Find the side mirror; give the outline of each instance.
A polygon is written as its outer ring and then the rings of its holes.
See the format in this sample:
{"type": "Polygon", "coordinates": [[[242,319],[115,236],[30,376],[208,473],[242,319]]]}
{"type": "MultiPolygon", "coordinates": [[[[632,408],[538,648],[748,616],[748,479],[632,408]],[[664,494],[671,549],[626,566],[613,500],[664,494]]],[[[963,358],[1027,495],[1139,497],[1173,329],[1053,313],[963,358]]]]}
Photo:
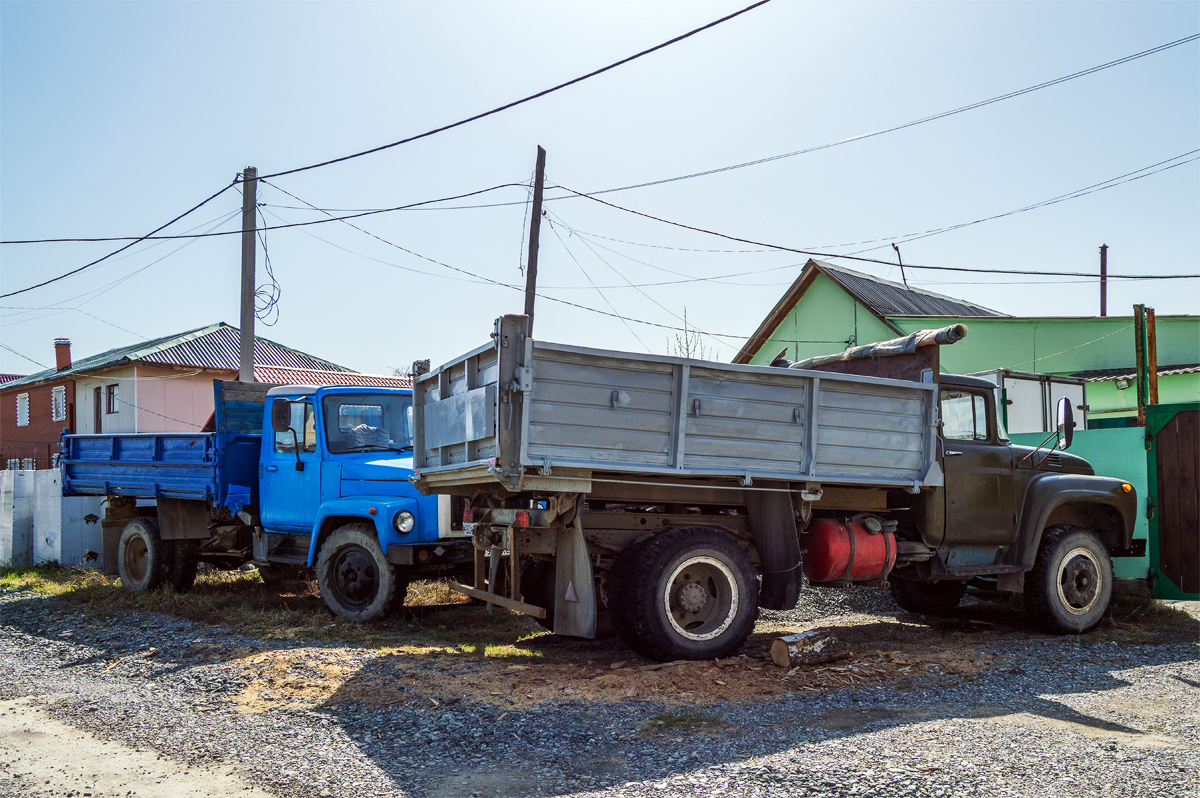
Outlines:
{"type": "Polygon", "coordinates": [[[1056,422],[1058,439],[1057,448],[1061,450],[1067,450],[1071,445],[1075,423],[1073,417],[1073,410],[1069,398],[1063,397],[1058,400],[1056,411],[1056,422]]]}
{"type": "Polygon", "coordinates": [[[271,414],[272,430],[277,433],[282,433],[290,430],[291,413],[290,402],[286,399],[276,399],[272,401],[271,414]]]}

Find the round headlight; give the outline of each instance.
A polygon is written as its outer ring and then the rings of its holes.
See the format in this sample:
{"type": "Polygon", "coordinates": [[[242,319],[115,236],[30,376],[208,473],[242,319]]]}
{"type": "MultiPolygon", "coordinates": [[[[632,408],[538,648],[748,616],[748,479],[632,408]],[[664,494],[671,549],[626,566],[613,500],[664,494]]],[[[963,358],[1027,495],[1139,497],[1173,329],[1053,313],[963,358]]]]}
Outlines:
{"type": "Polygon", "coordinates": [[[403,509],[395,515],[393,521],[394,528],[401,534],[406,534],[412,531],[415,526],[415,519],[412,513],[403,509]]]}

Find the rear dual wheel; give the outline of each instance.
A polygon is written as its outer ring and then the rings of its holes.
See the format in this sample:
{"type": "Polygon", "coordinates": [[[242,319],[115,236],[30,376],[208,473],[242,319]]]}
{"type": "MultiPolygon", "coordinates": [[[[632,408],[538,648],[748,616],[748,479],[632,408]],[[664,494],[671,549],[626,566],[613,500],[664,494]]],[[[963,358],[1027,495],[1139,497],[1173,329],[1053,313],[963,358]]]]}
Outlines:
{"type": "Polygon", "coordinates": [[[169,584],[176,592],[187,592],[193,585],[197,572],[199,540],[163,540],[157,518],[147,516],[132,519],[126,525],[120,537],[118,547],[118,573],[124,586],[136,592],[146,592],[169,584]]]}
{"type": "Polygon", "coordinates": [[[658,661],[715,659],[732,655],[742,646],[754,627],[758,612],[758,583],[751,559],[731,538],[715,530],[698,527],[673,528],[634,542],[618,555],[608,582],[609,607],[617,634],[639,654],[658,661]]]}

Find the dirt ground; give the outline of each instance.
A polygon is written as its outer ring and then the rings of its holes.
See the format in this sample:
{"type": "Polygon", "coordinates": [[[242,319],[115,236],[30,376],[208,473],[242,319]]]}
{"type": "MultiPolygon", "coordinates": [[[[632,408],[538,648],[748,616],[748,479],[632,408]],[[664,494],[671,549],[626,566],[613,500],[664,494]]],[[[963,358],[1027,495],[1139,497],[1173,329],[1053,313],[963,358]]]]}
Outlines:
{"type": "Polygon", "coordinates": [[[918,675],[970,675],[992,666],[997,657],[980,652],[972,642],[972,631],[987,627],[968,623],[962,632],[938,635],[937,646],[930,646],[928,625],[872,619],[868,622],[845,621],[837,625],[801,625],[756,633],[739,656],[717,661],[650,663],[633,656],[627,659],[597,658],[591,647],[560,644],[552,655],[521,661],[487,658],[464,662],[446,658],[417,662],[407,653],[385,653],[373,658],[348,657],[346,649],[300,648],[256,653],[235,658],[244,673],[252,674],[252,682],[234,700],[244,713],[318,706],[334,701],[355,701],[379,707],[423,696],[434,706],[462,701],[518,709],[547,703],[575,700],[617,702],[637,697],[672,704],[698,704],[758,699],[785,693],[812,692],[885,682],[899,682],[918,675]],[[768,647],[777,635],[813,629],[835,636],[836,642],[826,651],[839,657],[835,662],[782,669],[771,661],[768,647]]]}

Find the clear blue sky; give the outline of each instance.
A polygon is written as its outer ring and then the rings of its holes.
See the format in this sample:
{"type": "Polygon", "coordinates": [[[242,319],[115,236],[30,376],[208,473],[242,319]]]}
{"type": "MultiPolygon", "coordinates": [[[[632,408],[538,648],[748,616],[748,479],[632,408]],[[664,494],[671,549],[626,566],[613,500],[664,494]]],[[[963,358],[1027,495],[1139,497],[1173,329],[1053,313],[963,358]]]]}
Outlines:
{"type": "MultiPolygon", "coordinates": [[[[458,120],[587,72],[741,8],[745,2],[104,3],[4,2],[0,4],[0,234],[5,238],[142,235],[219,189],[249,164],[268,174],[366,149],[458,120]]],[[[1200,32],[1198,2],[775,2],[619,69],[502,114],[390,151],[272,182],[323,209],[378,209],[530,179],[537,144],[547,148],[549,183],[592,191],[685,174],[801,149],[892,126],[1016,90],[1200,32]]],[[[1200,148],[1200,43],[1194,42],[1058,86],[895,133],[721,174],[607,195],[606,199],[650,214],[751,239],[844,254],[885,243],[868,256],[893,259],[888,240],[1019,209],[1200,148]]],[[[520,292],[480,283],[411,253],[506,283],[521,284],[527,191],[517,186],[471,202],[516,202],[506,208],[400,211],[355,222],[377,239],[339,223],[265,233],[281,292],[278,323],[258,334],[360,370],[381,373],[421,357],[442,361],[484,341],[497,314],[521,310],[520,292]]],[[[548,203],[551,226],[543,225],[540,283],[547,296],[672,327],[682,315],[705,332],[747,337],[797,274],[805,257],[735,244],[576,199],[548,203]]],[[[1109,244],[1109,271],[1120,274],[1200,272],[1200,163],[1193,162],[1112,189],[901,245],[906,263],[1045,271],[1097,271],[1099,244],[1109,244]]],[[[2,301],[0,340],[43,364],[53,364],[52,338],[70,337],[77,357],[218,321],[238,322],[239,241],[235,237],[139,246],[80,275],[2,301]]],[[[1097,282],[910,271],[918,285],[1017,315],[1097,315],[1097,282]]],[[[637,351],[666,351],[672,332],[542,300],[538,304],[538,338],[637,351]]],[[[119,245],[74,243],[0,247],[0,289],[11,291],[78,267],[119,245]]],[[[1200,314],[1200,281],[1110,282],[1109,313],[1126,315],[1140,301],[1165,314],[1200,314]]],[[[171,229],[180,232],[233,215],[222,229],[236,229],[240,196],[232,190],[171,229]]],[[[277,189],[260,186],[265,218],[273,224],[318,218],[277,189]]],[[[38,366],[0,349],[0,372],[28,373],[38,366]]],[[[709,339],[715,357],[728,360],[741,341],[709,339]]],[[[895,267],[841,262],[853,269],[898,279],[895,267]]]]}

